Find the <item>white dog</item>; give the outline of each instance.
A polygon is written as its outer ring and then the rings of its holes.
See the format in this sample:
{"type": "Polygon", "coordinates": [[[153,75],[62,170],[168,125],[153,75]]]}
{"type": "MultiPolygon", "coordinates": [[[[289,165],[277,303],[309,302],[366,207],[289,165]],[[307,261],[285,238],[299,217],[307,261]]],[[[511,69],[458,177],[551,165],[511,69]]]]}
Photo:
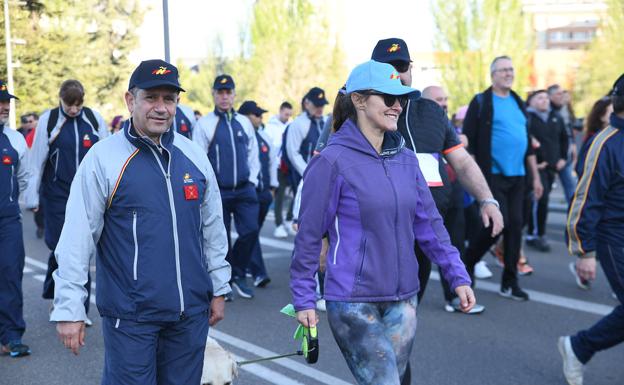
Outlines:
{"type": "Polygon", "coordinates": [[[233,380],[237,375],[237,364],[232,354],[219,345],[219,343],[208,335],[204,356],[203,370],[201,380],[201,385],[231,385],[233,380]]]}

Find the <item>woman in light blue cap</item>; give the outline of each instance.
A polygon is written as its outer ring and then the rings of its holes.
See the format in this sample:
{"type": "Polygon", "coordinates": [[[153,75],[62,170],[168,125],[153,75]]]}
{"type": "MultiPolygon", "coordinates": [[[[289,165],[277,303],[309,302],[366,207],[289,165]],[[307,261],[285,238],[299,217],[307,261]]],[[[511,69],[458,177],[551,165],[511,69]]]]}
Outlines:
{"type": "Polygon", "coordinates": [[[452,246],[413,152],[405,148],[403,138],[397,131],[397,121],[409,96],[419,92],[400,83],[399,75],[391,65],[372,61],[358,65],[351,73],[346,84],[346,95],[334,108],[334,133],[323,151],[308,163],[304,178],[298,231],[291,267],[291,289],[298,320],[305,326],[315,326],[317,322],[314,274],[318,268],[322,236],[330,234],[324,293],[330,328],[358,384],[398,385],[405,371],[415,335],[418,282],[418,265],[413,246],[416,241],[428,257],[440,267],[446,280],[459,297],[462,310],[469,311],[476,302],[469,277],[456,249],[452,246]]]}

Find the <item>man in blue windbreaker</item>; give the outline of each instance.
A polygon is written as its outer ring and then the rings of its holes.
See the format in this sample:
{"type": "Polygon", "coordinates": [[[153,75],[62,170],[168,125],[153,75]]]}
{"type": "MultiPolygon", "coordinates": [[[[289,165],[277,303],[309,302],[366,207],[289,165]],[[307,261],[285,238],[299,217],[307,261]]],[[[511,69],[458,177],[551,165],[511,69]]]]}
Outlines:
{"type": "MultiPolygon", "coordinates": [[[[81,161],[94,144],[108,135],[107,124],[98,112],[83,105],[85,93],[83,86],[79,81],[71,79],[62,82],[59,93],[59,106],[43,113],[38,122],[32,147],[29,156],[29,168],[30,180],[25,195],[26,207],[35,211],[39,210],[41,200],[45,209],[44,218],[45,243],[51,251],[48,260],[48,267],[43,287],[43,299],[52,299],[54,295],[54,282],[51,274],[57,267],[57,262],[54,257],[54,250],[57,245],[65,219],[66,206],[72,181],[81,161]]],[[[85,307],[87,314],[89,310],[89,301],[87,296],[85,307]]],[[[90,279],[85,284],[90,291],[90,279]]],[[[92,323],[86,318],[87,326],[92,323]]]]}
{"type": "Polygon", "coordinates": [[[26,158],[27,144],[22,134],[10,128],[7,124],[9,117],[11,98],[17,99],[14,95],[10,94],[5,83],[0,80],[0,353],[18,357],[30,354],[30,350],[28,346],[22,343],[21,339],[24,332],[22,281],[25,257],[20,209],[18,200],[19,194],[26,188],[27,182],[26,158]]]}
{"type": "MultiPolygon", "coordinates": [[[[232,286],[241,297],[251,299],[254,295],[253,291],[246,283],[245,271],[248,266],[253,249],[258,237],[258,223],[259,207],[256,190],[260,168],[257,140],[251,122],[244,116],[237,113],[233,108],[235,96],[235,83],[230,75],[220,75],[215,78],[212,94],[215,102],[215,110],[199,119],[193,129],[193,139],[207,154],[215,173],[220,188],[223,207],[223,216],[229,240],[232,215],[234,219],[238,238],[229,251],[228,260],[232,267],[232,286]]],[[[225,300],[231,300],[233,296],[228,296],[225,300]]]]}
{"type": "Polygon", "coordinates": [[[610,118],[610,125],[595,135],[587,152],[582,172],[568,214],[567,228],[569,252],[576,257],[576,271],[580,278],[589,281],[596,278],[596,259],[599,260],[611,288],[615,294],[619,303],[613,310],[590,328],[579,332],[574,335],[559,338],[558,347],[563,359],[563,372],[569,385],[583,385],[583,368],[597,352],[610,348],[624,342],[624,151],[624,73],[614,84],[612,95],[613,112],[610,118]]]}
{"type": "Polygon", "coordinates": [[[125,98],[131,117],[121,132],[96,144],[83,160],[73,181],[67,206],[66,221],[55,253],[59,266],[53,275],[56,287],[54,305],[50,320],[56,322],[59,336],[64,345],[76,354],[84,343],[84,322],[86,315],[82,304],[87,294],[85,287],[90,256],[97,254],[97,306],[101,316],[105,351],[105,362],[102,385],[199,384],[202,372],[203,356],[209,325],[214,325],[224,317],[224,295],[229,292],[230,267],[225,260],[227,243],[217,182],[205,153],[196,144],[171,129],[181,88],[176,67],[159,59],[141,62],[132,74],[125,98]]]}

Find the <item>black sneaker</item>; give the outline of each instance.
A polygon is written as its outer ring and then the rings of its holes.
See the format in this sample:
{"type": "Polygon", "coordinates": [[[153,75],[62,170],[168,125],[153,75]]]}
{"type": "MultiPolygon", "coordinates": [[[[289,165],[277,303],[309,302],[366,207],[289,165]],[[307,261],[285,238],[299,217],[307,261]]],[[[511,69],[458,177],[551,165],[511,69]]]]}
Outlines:
{"type": "Polygon", "coordinates": [[[31,351],[28,345],[23,344],[20,340],[16,341],[12,341],[7,345],[2,346],[2,350],[3,354],[8,354],[12,357],[20,357],[30,355],[31,351]]]}
{"type": "Polygon", "coordinates": [[[225,302],[232,302],[234,300],[233,293],[232,291],[231,291],[224,295],[224,298],[225,302]]]}
{"type": "Polygon", "coordinates": [[[507,287],[501,287],[501,289],[498,293],[503,297],[513,299],[519,301],[525,301],[529,300],[529,294],[524,291],[517,285],[513,286],[507,287]]]}
{"type": "Polygon", "coordinates": [[[537,238],[528,239],[526,240],[526,244],[531,247],[541,252],[549,252],[551,249],[549,244],[545,238],[543,237],[535,237],[537,238]]]}
{"type": "Polygon", "coordinates": [[[269,277],[265,276],[259,276],[254,279],[254,286],[257,287],[263,288],[267,286],[271,281],[271,280],[269,277]]]}
{"type": "Polygon", "coordinates": [[[252,299],[254,296],[253,290],[247,286],[246,279],[244,278],[234,278],[231,283],[232,288],[235,290],[240,297],[248,299],[252,299]]]}

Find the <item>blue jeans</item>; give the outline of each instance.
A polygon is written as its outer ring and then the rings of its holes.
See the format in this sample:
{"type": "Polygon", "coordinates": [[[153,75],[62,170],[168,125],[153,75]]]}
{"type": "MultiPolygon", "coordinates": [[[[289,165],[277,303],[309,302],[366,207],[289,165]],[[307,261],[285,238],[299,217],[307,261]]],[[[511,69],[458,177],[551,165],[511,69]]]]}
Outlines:
{"type": "Polygon", "coordinates": [[[415,335],[417,322],[416,312],[417,306],[417,297],[415,296],[407,300],[392,302],[379,302],[363,303],[331,301],[327,301],[327,312],[329,324],[335,339],[348,365],[358,384],[372,384],[399,385],[404,374],[411,352],[415,335]]]}
{"type": "Polygon", "coordinates": [[[572,170],[571,163],[567,162],[565,167],[558,172],[561,183],[564,191],[564,195],[566,199],[567,204],[569,205],[573,196],[575,192],[576,186],[576,181],[572,174],[572,170]]]}
{"type": "Polygon", "coordinates": [[[610,286],[620,302],[611,313],[601,319],[589,329],[581,331],[571,337],[571,344],[577,358],[584,364],[588,362],[596,352],[607,349],[624,342],[624,248],[620,246],[615,246],[597,242],[597,254],[610,286]]]}
{"type": "Polygon", "coordinates": [[[201,379],[206,341],[209,326],[208,321],[208,312],[202,312],[179,321],[171,322],[138,322],[108,317],[103,317],[102,323],[105,351],[105,362],[102,385],[176,385],[199,384],[201,379]]]}

